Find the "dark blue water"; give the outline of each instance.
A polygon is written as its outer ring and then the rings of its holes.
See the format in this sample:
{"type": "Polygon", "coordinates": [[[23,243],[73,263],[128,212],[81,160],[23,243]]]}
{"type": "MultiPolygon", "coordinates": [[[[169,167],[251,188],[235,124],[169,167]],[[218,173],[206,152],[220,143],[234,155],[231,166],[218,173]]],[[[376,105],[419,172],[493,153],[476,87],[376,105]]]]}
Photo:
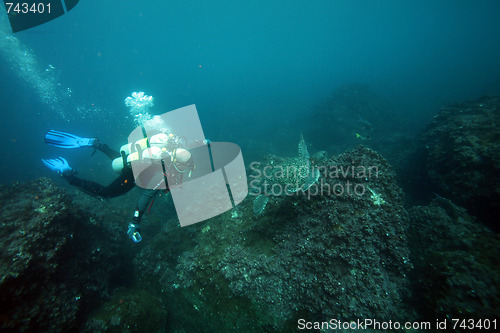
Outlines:
{"type": "MultiPolygon", "coordinates": [[[[496,1],[332,1],[186,1],[106,2],[94,0],[81,2],[69,13],[49,23],[14,35],[19,41],[21,50],[28,50],[36,68],[43,72],[50,64],[55,68],[45,76],[63,99],[42,102],[37,79],[20,73],[23,55],[4,42],[0,60],[0,84],[2,124],[1,136],[3,160],[0,166],[0,182],[7,183],[52,175],[39,160],[45,157],[65,156],[81,172],[106,161],[97,156],[89,160],[90,152],[61,151],[43,144],[44,132],[49,129],[64,130],[86,136],[96,136],[116,147],[124,143],[134,124],[123,101],[132,91],[143,91],[156,98],[151,113],[158,114],[187,105],[196,104],[206,137],[221,141],[231,141],[241,145],[245,156],[256,157],[269,152],[287,149],[283,143],[273,145],[275,139],[290,135],[290,145],[295,149],[301,127],[294,121],[311,113],[341,85],[353,83],[365,84],[392,103],[394,111],[415,126],[423,126],[442,103],[473,98],[500,90],[500,2],[496,1]],[[63,94],[70,87],[72,96],[63,94]]],[[[111,172],[96,175],[103,180],[113,178],[111,172]]],[[[1,38],[9,37],[3,30],[1,38]]]]}

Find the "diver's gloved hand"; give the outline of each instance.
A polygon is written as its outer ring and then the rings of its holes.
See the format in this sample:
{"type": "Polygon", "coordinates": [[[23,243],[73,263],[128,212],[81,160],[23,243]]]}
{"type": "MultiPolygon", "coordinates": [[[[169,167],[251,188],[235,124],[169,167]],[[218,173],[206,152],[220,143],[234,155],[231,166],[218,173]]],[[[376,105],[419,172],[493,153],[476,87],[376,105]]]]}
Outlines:
{"type": "Polygon", "coordinates": [[[142,239],[142,237],[139,232],[140,230],[140,226],[139,224],[131,223],[128,226],[128,228],[127,235],[131,238],[134,243],[137,243],[141,241],[142,239]]]}
{"type": "Polygon", "coordinates": [[[55,172],[62,177],[67,177],[76,174],[76,171],[69,166],[69,164],[65,158],[59,157],[60,158],[52,159],[42,159],[42,162],[50,169],[55,172]]]}

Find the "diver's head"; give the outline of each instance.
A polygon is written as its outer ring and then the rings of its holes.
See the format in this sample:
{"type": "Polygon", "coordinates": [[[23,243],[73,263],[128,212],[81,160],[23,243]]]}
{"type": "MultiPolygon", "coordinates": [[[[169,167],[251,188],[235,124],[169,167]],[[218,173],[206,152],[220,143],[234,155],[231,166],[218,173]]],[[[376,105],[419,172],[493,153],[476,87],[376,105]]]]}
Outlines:
{"type": "Polygon", "coordinates": [[[194,164],[192,155],[188,150],[181,148],[176,148],[171,156],[171,160],[177,171],[181,172],[185,172],[194,168],[194,164]]]}

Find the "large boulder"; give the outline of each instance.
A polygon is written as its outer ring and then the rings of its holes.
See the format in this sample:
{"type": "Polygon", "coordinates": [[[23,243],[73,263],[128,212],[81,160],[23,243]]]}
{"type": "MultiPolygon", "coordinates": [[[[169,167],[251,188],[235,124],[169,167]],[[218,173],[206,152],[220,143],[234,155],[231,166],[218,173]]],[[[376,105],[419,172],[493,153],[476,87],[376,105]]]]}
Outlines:
{"type": "MultiPolygon", "coordinates": [[[[314,321],[331,319],[376,318],[380,320],[411,320],[414,316],[404,303],[409,291],[408,273],[412,267],[405,233],[408,227],[408,216],[402,202],[402,192],[395,182],[394,174],[386,160],[369,148],[361,146],[353,150],[327,159],[315,159],[313,165],[321,171],[319,179],[304,192],[294,185],[289,192],[258,194],[263,182],[258,180],[254,189],[251,181],[263,176],[257,174],[272,163],[274,171],[278,162],[291,166],[290,159],[273,157],[251,167],[250,186],[253,194],[233,210],[208,221],[184,228],[170,227],[140,252],[135,261],[137,271],[145,286],[161,290],[167,299],[176,299],[169,307],[172,318],[171,324],[182,323],[184,330],[202,332],[223,331],[268,332],[287,332],[297,328],[299,318],[314,321]],[[259,195],[268,195],[269,199],[262,212],[255,213],[254,200],[259,195]]],[[[284,184],[276,179],[278,174],[267,174],[273,184],[284,184]]],[[[282,175],[290,180],[295,177],[282,175]]]]}
{"type": "Polygon", "coordinates": [[[500,258],[500,237],[492,232],[467,213],[465,209],[444,198],[438,197],[428,205],[412,207],[409,211],[410,219],[409,242],[412,253],[411,258],[415,268],[412,274],[414,303],[424,320],[432,321],[436,318],[449,318],[485,320],[495,318],[500,312],[500,258]]]}
{"type": "Polygon", "coordinates": [[[98,332],[116,333],[127,332],[156,332],[154,333],[166,332],[167,328],[167,314],[164,310],[160,297],[152,294],[145,290],[129,288],[129,289],[118,290],[113,294],[111,298],[95,311],[85,325],[82,331],[91,333],[98,332]]]}
{"type": "Polygon", "coordinates": [[[438,194],[451,199],[458,204],[466,208],[495,230],[500,230],[498,223],[500,214],[500,96],[486,96],[473,101],[448,105],[435,115],[424,136],[424,141],[427,148],[427,167],[430,177],[437,187],[438,194]]]}
{"type": "Polygon", "coordinates": [[[4,185],[0,186],[1,223],[0,236],[0,246],[2,250],[0,261],[0,307],[1,317],[0,326],[2,330],[19,331],[39,331],[62,332],[71,331],[81,326],[83,320],[97,303],[103,300],[110,292],[110,282],[123,272],[124,262],[118,254],[119,246],[100,225],[102,221],[77,207],[63,189],[58,187],[48,179],[42,178],[35,181],[23,184],[4,185]]]}

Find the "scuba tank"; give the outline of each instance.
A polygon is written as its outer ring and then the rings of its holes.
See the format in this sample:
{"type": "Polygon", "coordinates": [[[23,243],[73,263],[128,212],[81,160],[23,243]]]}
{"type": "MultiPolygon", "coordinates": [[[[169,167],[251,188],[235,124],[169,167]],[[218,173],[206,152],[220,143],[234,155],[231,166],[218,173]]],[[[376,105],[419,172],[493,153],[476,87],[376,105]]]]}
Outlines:
{"type": "Polygon", "coordinates": [[[115,172],[120,173],[126,165],[130,165],[131,161],[136,161],[141,159],[145,160],[149,159],[158,160],[165,157],[165,154],[172,156],[177,148],[183,146],[187,146],[187,140],[183,137],[178,137],[173,134],[158,133],[148,138],[144,138],[132,143],[128,143],[120,147],[120,157],[116,158],[112,161],[112,167],[115,172]]]}

